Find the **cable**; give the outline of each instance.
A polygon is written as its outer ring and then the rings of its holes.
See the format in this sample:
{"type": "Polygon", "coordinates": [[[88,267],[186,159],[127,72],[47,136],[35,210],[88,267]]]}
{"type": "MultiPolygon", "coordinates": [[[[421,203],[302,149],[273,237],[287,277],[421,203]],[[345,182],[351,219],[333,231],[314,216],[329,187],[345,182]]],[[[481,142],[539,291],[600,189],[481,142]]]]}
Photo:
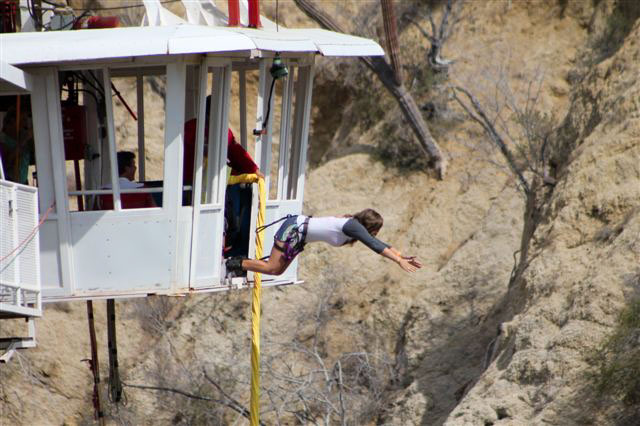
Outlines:
{"type": "Polygon", "coordinates": [[[90,80],[85,77],[82,73],[78,72],[73,72],[73,75],[81,81],[92,88],[97,92],[104,98],[104,94],[102,90],[101,86],[96,86],[93,81],[90,80]]]}
{"type": "MultiPolygon", "coordinates": [[[[97,105],[98,102],[98,99],[96,95],[92,91],[85,89],[74,89],[79,92],[84,92],[92,96],[97,105]]],[[[62,91],[68,91],[70,90],[66,88],[62,88],[62,91]]]]}
{"type": "Polygon", "coordinates": [[[262,129],[266,129],[268,123],[271,107],[271,101],[274,90],[276,80],[278,79],[274,78],[273,78],[270,90],[270,92],[267,105],[267,113],[264,121],[262,127],[262,129]]]}
{"type": "Polygon", "coordinates": [[[74,75],[78,78],[84,83],[90,86],[100,94],[103,99],[104,97],[104,91],[100,82],[95,76],[91,70],[87,72],[92,76],[95,81],[95,83],[86,77],[81,73],[77,72],[73,72],[74,75]]]}
{"type": "Polygon", "coordinates": [[[93,71],[94,70],[89,70],[88,72],[94,80],[100,89],[99,89],[103,98],[105,97],[105,93],[104,88],[102,83],[96,76],[93,71]]]}
{"type": "Polygon", "coordinates": [[[35,11],[35,7],[33,4],[33,0],[27,0],[26,6],[30,16],[34,23],[36,30],[39,30],[43,28],[41,21],[36,17],[35,11]]]}
{"type": "Polygon", "coordinates": [[[48,216],[55,206],[55,201],[47,210],[42,218],[36,226],[26,238],[21,242],[9,253],[0,259],[0,263],[4,261],[12,255],[24,245],[28,243],[35,235],[36,232],[42,225],[46,220],[48,216]]]}

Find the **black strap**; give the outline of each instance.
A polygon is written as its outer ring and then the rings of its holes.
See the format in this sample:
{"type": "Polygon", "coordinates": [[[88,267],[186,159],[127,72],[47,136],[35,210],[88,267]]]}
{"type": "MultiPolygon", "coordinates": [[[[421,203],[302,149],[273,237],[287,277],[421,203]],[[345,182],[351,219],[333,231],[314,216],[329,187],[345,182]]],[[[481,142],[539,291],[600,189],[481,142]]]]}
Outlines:
{"type": "MultiPolygon", "coordinates": [[[[309,221],[312,216],[307,216],[302,225],[295,230],[302,236],[296,245],[299,247],[301,252],[304,248],[308,227],[309,221]],[[302,227],[302,231],[300,231],[300,227],[302,227]]],[[[287,248],[281,247],[274,241],[273,247],[279,251],[285,253],[287,248]]],[[[288,215],[285,217],[280,219],[274,223],[276,223],[283,220],[293,215],[288,215]]],[[[266,226],[271,226],[272,224],[266,226]]]]}
{"type": "Polygon", "coordinates": [[[293,216],[294,215],[289,214],[277,220],[266,225],[261,226],[256,228],[255,232],[258,233],[271,226],[275,224],[285,220],[293,216]]]}
{"type": "Polygon", "coordinates": [[[305,241],[306,243],[306,238],[309,222],[309,221],[312,216],[307,216],[304,222],[303,223],[302,237],[301,242],[304,247],[305,241]]]}

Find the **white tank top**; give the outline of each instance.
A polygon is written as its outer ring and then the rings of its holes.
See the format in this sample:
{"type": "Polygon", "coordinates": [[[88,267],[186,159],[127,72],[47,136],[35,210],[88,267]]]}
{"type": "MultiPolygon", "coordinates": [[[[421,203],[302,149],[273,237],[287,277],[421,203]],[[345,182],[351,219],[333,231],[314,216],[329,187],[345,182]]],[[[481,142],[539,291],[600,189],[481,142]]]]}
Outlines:
{"type": "MultiPolygon", "coordinates": [[[[308,227],[305,240],[307,243],[321,241],[337,247],[342,245],[351,239],[348,236],[344,234],[342,230],[344,225],[350,218],[329,217],[311,217],[309,220],[308,227]]],[[[297,224],[302,225],[308,216],[300,215],[297,218],[297,224]]]]}

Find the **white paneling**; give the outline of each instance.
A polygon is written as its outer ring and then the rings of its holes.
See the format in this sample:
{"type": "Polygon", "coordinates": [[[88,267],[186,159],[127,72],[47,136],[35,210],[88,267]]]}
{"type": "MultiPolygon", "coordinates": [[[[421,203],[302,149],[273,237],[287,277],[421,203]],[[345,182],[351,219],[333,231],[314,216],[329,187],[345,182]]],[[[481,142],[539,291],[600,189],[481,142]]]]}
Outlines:
{"type": "Polygon", "coordinates": [[[192,232],[192,228],[193,208],[189,206],[178,208],[178,218],[177,220],[178,226],[176,246],[176,256],[178,260],[176,264],[174,291],[179,292],[188,291],[189,288],[192,232]]]}
{"type": "Polygon", "coordinates": [[[182,204],[183,166],[184,145],[183,140],[186,75],[186,63],[174,63],[167,65],[166,82],[167,80],[165,111],[165,140],[164,149],[165,153],[164,174],[163,212],[172,220],[172,228],[166,231],[172,245],[171,250],[174,254],[171,262],[173,275],[171,281],[177,284],[180,279],[178,263],[189,262],[184,257],[184,253],[178,253],[179,228],[178,223],[178,210],[182,204]]]}
{"type": "Polygon", "coordinates": [[[0,180],[0,313],[11,313],[21,315],[41,315],[40,306],[40,270],[37,226],[39,221],[37,207],[37,189],[5,180],[0,180]]]}
{"type": "Polygon", "coordinates": [[[58,228],[56,220],[46,220],[39,229],[40,245],[41,285],[45,296],[56,294],[59,295],[63,290],[61,270],[60,266],[61,262],[59,248],[58,228]]]}
{"type": "Polygon", "coordinates": [[[38,223],[37,198],[37,193],[35,189],[28,188],[23,188],[18,186],[16,190],[17,209],[17,240],[19,244],[25,243],[20,250],[19,281],[22,286],[27,286],[35,289],[40,290],[40,273],[39,250],[39,235],[36,231],[38,223]]]}
{"type": "Polygon", "coordinates": [[[220,267],[222,259],[221,253],[222,245],[222,240],[216,237],[218,230],[223,226],[223,212],[221,207],[208,210],[204,210],[200,212],[198,236],[199,241],[197,246],[196,261],[195,287],[218,285],[220,276],[220,267]]]}
{"type": "Polygon", "coordinates": [[[202,197],[201,198],[203,184],[202,180],[203,174],[204,140],[205,120],[200,119],[205,116],[208,72],[206,64],[204,62],[199,66],[198,103],[196,113],[197,121],[196,138],[195,143],[194,176],[192,196],[193,201],[191,239],[189,282],[192,286],[195,282],[196,278],[198,243],[200,212],[202,197]]]}
{"type": "MultiPolygon", "coordinates": [[[[68,199],[66,180],[66,168],[65,164],[60,96],[60,88],[57,71],[50,68],[44,77],[45,83],[45,93],[40,92],[37,83],[34,87],[32,103],[40,103],[36,100],[46,101],[46,118],[42,117],[48,122],[48,134],[44,135],[45,139],[49,146],[52,169],[53,191],[55,195],[58,232],[58,245],[62,283],[63,289],[71,294],[75,285],[75,277],[73,273],[73,262],[69,220],[68,199]]],[[[49,206],[40,205],[41,212],[49,206]]],[[[43,179],[39,176],[39,182],[43,179]]]]}
{"type": "Polygon", "coordinates": [[[161,216],[153,216],[148,214],[132,215],[103,219],[88,215],[74,215],[72,222],[72,234],[77,283],[76,294],[90,291],[97,292],[127,292],[144,289],[152,292],[169,289],[175,243],[171,238],[168,228],[175,226],[172,222],[161,216]]]}
{"type": "Polygon", "coordinates": [[[10,252],[16,247],[17,243],[16,221],[17,217],[15,210],[17,207],[15,197],[15,191],[10,182],[0,181],[0,258],[10,257],[0,262],[0,283],[17,284],[17,275],[19,268],[19,259],[15,256],[10,256],[10,252]]]}

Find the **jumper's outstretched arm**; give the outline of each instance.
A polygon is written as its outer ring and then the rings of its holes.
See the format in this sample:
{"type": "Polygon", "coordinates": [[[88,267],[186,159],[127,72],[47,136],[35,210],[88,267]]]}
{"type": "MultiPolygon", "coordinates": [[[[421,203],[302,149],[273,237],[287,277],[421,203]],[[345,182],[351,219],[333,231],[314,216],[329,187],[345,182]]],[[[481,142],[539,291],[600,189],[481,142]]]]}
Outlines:
{"type": "Polygon", "coordinates": [[[386,247],[380,254],[385,257],[397,263],[401,268],[407,272],[414,272],[418,269],[422,268],[421,262],[414,256],[404,256],[397,250],[392,247],[386,247]]]}

